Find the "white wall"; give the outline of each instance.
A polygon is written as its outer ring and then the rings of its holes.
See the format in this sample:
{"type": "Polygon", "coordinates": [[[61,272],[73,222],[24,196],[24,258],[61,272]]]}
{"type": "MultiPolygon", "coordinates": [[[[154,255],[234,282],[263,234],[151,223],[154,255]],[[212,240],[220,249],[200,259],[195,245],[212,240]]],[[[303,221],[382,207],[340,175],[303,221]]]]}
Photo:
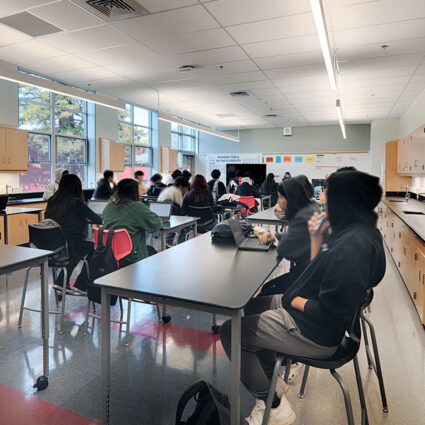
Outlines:
{"type": "Polygon", "coordinates": [[[398,139],[399,129],[399,119],[390,119],[386,120],[376,120],[371,122],[370,141],[370,160],[371,164],[370,169],[371,174],[378,176],[381,176],[382,154],[381,149],[386,142],[398,139]]]}
{"type": "Polygon", "coordinates": [[[424,89],[418,97],[401,117],[400,119],[399,132],[399,138],[403,138],[419,127],[425,124],[425,91],[424,89]]]}

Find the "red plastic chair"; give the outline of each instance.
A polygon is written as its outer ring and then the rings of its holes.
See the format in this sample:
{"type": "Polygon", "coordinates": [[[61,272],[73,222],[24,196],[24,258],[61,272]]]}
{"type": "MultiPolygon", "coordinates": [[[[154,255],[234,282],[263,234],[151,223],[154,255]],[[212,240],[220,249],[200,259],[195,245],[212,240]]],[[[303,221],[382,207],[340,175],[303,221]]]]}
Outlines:
{"type": "Polygon", "coordinates": [[[249,211],[256,206],[256,202],[254,196],[240,196],[238,200],[238,202],[248,205],[248,213],[245,208],[240,210],[240,213],[243,215],[251,215],[256,213],[254,212],[249,211]]]}
{"type": "MultiPolygon", "coordinates": [[[[118,266],[119,268],[119,261],[131,253],[133,248],[132,243],[131,237],[126,229],[116,229],[113,236],[112,243],[112,250],[118,266]]],[[[97,249],[98,240],[98,236],[99,228],[93,225],[94,243],[94,248],[97,249]]],[[[104,245],[107,243],[108,231],[107,229],[103,229],[102,241],[104,245]]]]}

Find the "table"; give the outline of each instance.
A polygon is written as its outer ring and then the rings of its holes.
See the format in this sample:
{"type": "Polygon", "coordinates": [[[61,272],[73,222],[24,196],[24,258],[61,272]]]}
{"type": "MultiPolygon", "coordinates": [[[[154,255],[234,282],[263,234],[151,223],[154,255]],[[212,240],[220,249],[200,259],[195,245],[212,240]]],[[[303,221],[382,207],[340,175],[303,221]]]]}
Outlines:
{"type": "Polygon", "coordinates": [[[284,219],[279,219],[275,216],[274,212],[274,208],[270,208],[260,212],[253,215],[248,215],[247,219],[250,223],[254,224],[265,225],[275,225],[276,234],[278,232],[279,226],[286,226],[288,223],[288,221],[284,219]]]}
{"type": "Polygon", "coordinates": [[[171,215],[169,222],[164,223],[163,227],[160,229],[161,243],[161,250],[166,250],[166,235],[169,233],[174,233],[185,228],[189,227],[194,226],[194,237],[198,236],[197,235],[197,222],[199,219],[198,217],[178,216],[171,215]]]}
{"type": "Polygon", "coordinates": [[[232,317],[231,382],[231,425],[239,425],[240,421],[241,316],[241,312],[254,294],[260,288],[277,266],[277,257],[274,248],[267,252],[237,250],[233,242],[213,244],[209,233],[193,239],[170,250],[166,250],[98,279],[94,283],[101,287],[102,307],[102,340],[101,344],[102,362],[102,384],[103,424],[110,425],[110,375],[111,371],[110,356],[110,296],[116,295],[212,313],[226,315],[232,317]],[[185,259],[196,258],[189,266],[185,259]],[[199,283],[202,275],[202,284],[199,283]]]}
{"type": "Polygon", "coordinates": [[[20,247],[18,246],[0,245],[0,275],[2,275],[26,268],[40,266],[41,272],[41,312],[42,332],[43,354],[43,375],[37,379],[35,386],[38,390],[46,389],[48,384],[49,364],[49,354],[48,350],[49,332],[49,312],[48,289],[48,257],[51,253],[51,251],[20,247]]]}
{"type": "Polygon", "coordinates": [[[26,208],[10,207],[6,207],[6,209],[2,211],[0,211],[0,217],[4,217],[4,242],[7,246],[8,242],[8,221],[7,219],[9,215],[22,214],[37,214],[38,216],[38,220],[41,221],[42,219],[42,213],[43,209],[41,208],[26,208]]]}

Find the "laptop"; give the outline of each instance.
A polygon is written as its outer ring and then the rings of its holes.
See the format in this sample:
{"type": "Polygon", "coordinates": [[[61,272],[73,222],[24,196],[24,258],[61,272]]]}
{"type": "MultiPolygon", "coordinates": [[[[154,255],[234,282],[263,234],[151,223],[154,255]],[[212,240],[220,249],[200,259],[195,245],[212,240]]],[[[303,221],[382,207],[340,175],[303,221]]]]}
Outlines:
{"type": "Polygon", "coordinates": [[[151,211],[158,215],[163,221],[165,223],[169,222],[171,214],[172,205],[171,203],[157,202],[151,202],[149,207],[151,211]]]}
{"type": "Polygon", "coordinates": [[[268,251],[271,245],[272,244],[262,244],[260,240],[257,237],[253,238],[246,237],[244,234],[238,218],[235,216],[229,219],[229,223],[237,248],[243,250],[268,251]]]}
{"type": "Polygon", "coordinates": [[[6,195],[0,195],[0,211],[1,211],[5,210],[7,206],[8,200],[9,197],[6,195]]]}
{"type": "Polygon", "coordinates": [[[88,206],[92,211],[101,216],[103,216],[103,211],[106,206],[109,202],[110,201],[96,201],[92,200],[88,202],[88,206]]]}

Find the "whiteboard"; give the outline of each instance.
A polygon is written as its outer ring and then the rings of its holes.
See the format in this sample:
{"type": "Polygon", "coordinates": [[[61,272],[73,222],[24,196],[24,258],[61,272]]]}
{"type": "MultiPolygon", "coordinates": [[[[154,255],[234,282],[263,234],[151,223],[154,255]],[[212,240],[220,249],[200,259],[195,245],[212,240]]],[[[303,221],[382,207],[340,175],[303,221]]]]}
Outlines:
{"type": "Polygon", "coordinates": [[[283,177],[286,171],[290,172],[292,176],[304,174],[310,179],[322,179],[326,174],[330,174],[339,168],[347,166],[352,166],[361,171],[370,172],[370,165],[369,152],[337,152],[335,153],[262,153],[240,154],[235,153],[221,154],[207,154],[199,155],[196,159],[196,172],[205,176],[208,180],[212,170],[216,168],[220,170],[222,174],[222,181],[226,177],[226,164],[234,164],[238,163],[251,164],[259,164],[263,163],[267,164],[267,173],[274,173],[278,182],[283,177]]]}

